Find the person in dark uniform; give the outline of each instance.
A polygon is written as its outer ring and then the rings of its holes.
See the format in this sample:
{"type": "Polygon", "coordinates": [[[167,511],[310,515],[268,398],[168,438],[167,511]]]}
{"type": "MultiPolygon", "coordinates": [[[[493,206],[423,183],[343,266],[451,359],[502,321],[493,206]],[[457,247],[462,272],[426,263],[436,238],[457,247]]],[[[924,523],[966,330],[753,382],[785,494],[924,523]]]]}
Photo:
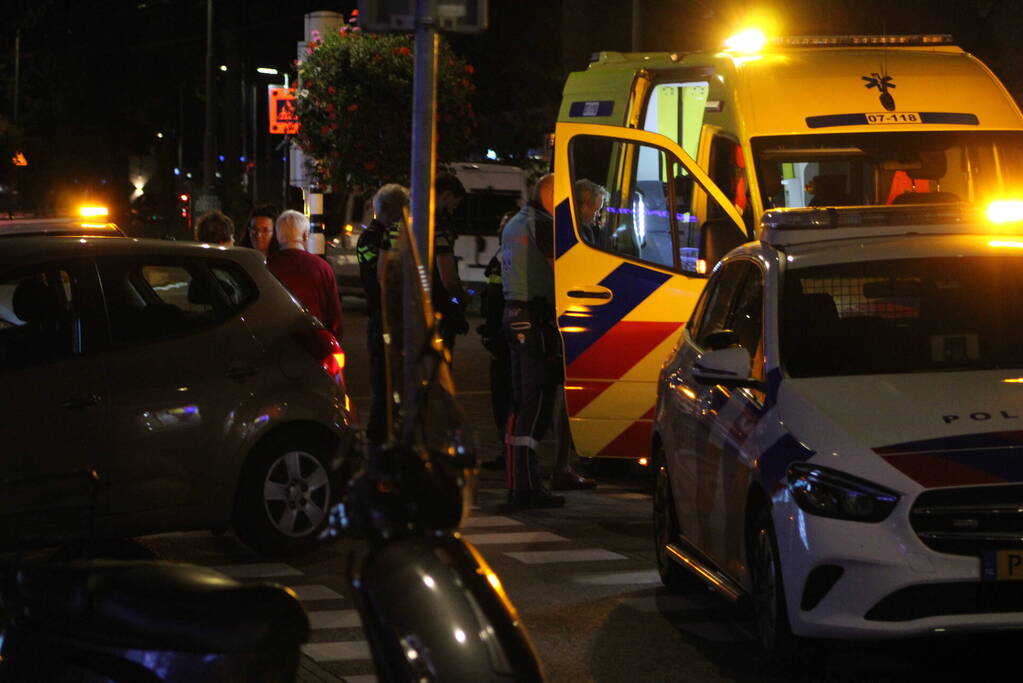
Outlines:
{"type": "Polygon", "coordinates": [[[466,334],[469,328],[466,316],[468,299],[460,281],[454,251],[455,233],[453,223],[454,214],[467,193],[464,186],[454,175],[444,174],[437,177],[434,188],[436,210],[434,224],[434,255],[435,263],[432,282],[432,304],[435,312],[441,315],[439,330],[445,346],[453,355],[456,334],[466,334]]]}
{"type": "Polygon", "coordinates": [[[556,391],[561,383],[562,351],[555,318],[554,280],[553,175],[547,174],[536,184],[534,199],[506,224],[502,236],[502,279],[505,302],[503,325],[511,352],[512,376],[516,410],[507,466],[509,503],[514,508],[550,508],[564,506],[565,498],[550,493],[543,485],[539,476],[537,452],[540,442],[550,425],[556,391]]]}
{"type": "Polygon", "coordinates": [[[382,332],[381,290],[378,272],[380,252],[389,249],[392,237],[397,231],[394,225],[401,220],[405,208],[409,203],[409,193],[402,185],[388,183],[379,189],[373,199],[374,217],[359,237],[356,247],[356,254],[362,285],[365,292],[368,317],[367,332],[367,345],[369,356],[371,392],[372,398],[366,429],[367,440],[375,445],[387,441],[387,384],[385,350],[382,332]]]}

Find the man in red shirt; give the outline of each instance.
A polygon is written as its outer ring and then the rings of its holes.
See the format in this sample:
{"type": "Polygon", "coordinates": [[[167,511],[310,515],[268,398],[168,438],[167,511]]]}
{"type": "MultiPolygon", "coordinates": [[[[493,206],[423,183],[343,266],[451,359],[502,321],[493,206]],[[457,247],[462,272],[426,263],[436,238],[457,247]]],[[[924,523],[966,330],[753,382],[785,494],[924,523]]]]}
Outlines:
{"type": "Polygon", "coordinates": [[[306,245],[309,232],[309,219],[300,212],[290,210],[282,213],[276,220],[276,236],[281,248],[278,252],[270,254],[267,263],[268,268],[309,311],[322,321],[325,326],[340,340],[342,335],[342,316],[339,295],[333,270],[324,260],[306,251],[306,245]]]}

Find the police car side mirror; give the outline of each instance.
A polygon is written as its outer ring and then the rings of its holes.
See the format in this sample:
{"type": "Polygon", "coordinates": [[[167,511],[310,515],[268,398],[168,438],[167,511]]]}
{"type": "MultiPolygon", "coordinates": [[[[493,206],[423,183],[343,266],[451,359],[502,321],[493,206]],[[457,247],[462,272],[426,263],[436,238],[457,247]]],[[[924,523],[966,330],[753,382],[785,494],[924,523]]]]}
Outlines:
{"type": "Polygon", "coordinates": [[[700,356],[693,364],[692,373],[695,380],[702,385],[720,385],[731,388],[742,387],[761,388],[761,383],[750,376],[752,364],[749,354],[743,347],[736,345],[707,351],[700,356]]]}

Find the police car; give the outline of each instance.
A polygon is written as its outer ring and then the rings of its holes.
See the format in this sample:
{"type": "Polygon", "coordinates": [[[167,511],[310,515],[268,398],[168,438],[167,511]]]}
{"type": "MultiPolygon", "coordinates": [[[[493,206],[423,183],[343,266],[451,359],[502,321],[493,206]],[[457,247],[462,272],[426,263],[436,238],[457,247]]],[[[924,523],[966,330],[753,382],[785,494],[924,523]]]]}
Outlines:
{"type": "Polygon", "coordinates": [[[659,375],[653,425],[653,456],[657,474],[654,509],[658,569],[665,585],[678,590],[698,577],[737,601],[751,598],[761,641],[768,651],[784,655],[799,637],[878,638],[920,635],[946,631],[1023,627],[1023,537],[1023,306],[1023,231],[1018,223],[996,221],[1023,218],[1022,204],[995,204],[984,217],[968,204],[775,210],[765,213],[760,240],[734,249],[718,264],[659,375]]]}

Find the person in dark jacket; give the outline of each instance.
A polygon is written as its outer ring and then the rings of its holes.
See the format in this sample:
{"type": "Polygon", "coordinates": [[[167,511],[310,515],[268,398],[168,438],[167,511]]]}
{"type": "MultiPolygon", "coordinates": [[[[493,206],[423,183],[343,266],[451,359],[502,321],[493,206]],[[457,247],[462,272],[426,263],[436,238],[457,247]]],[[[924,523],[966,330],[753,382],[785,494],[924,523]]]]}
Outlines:
{"type": "Polygon", "coordinates": [[[374,217],[359,237],[356,247],[356,253],[362,285],[365,292],[368,317],[367,332],[367,346],[369,355],[371,392],[372,398],[366,429],[367,440],[374,445],[385,442],[388,436],[387,413],[388,398],[385,348],[382,334],[383,330],[379,273],[380,252],[390,248],[392,235],[397,233],[396,225],[402,218],[403,212],[409,203],[409,193],[402,185],[388,183],[379,189],[373,199],[374,217]]]}

